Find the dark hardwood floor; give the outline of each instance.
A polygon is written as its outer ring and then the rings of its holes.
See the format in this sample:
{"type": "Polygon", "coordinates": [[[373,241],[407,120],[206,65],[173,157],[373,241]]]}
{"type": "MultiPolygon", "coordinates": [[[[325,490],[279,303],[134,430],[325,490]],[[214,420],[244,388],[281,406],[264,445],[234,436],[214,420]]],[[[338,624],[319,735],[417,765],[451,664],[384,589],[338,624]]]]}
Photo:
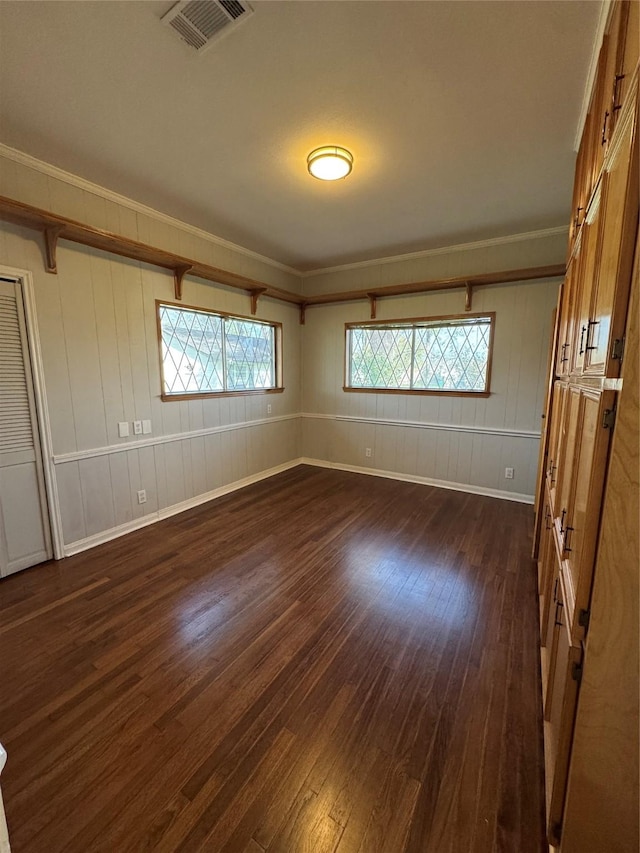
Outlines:
{"type": "Polygon", "coordinates": [[[529,558],[533,508],[500,500],[342,472],[300,467],[75,557],[37,567],[0,582],[0,738],[9,753],[1,783],[14,853],[161,851],[359,853],[540,853],[543,848],[543,782],[534,564],[529,558]]]}

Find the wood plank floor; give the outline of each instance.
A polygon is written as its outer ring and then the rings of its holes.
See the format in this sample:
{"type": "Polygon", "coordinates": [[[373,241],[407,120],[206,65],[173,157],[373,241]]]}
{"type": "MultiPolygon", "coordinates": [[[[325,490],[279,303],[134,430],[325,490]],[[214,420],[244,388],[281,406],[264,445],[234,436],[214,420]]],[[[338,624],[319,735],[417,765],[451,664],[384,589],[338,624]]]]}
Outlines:
{"type": "Polygon", "coordinates": [[[213,853],[404,853],[540,853],[543,849],[543,797],[535,574],[530,555],[531,506],[337,471],[300,467],[70,559],[37,567],[0,582],[0,738],[9,754],[1,782],[14,853],[86,853],[90,851],[209,851],[213,853]]]}

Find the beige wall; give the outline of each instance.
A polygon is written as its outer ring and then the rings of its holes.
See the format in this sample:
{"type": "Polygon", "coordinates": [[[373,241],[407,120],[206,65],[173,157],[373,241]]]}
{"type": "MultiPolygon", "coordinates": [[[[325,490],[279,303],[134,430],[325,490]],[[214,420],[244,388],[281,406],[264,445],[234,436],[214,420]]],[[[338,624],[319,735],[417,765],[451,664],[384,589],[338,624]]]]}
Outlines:
{"type": "MultiPolygon", "coordinates": [[[[473,311],[496,311],[495,343],[490,398],[474,399],[457,397],[345,393],[342,389],[344,378],[344,323],[369,320],[369,303],[361,302],[308,309],[303,340],[303,405],[302,448],[303,456],[342,465],[365,468],[524,497],[533,496],[546,380],[546,365],[552,313],[556,303],[559,281],[550,280],[477,288],[473,298],[473,311]],[[504,479],[505,467],[514,467],[514,480],[504,479]],[[366,447],[373,449],[371,459],[365,456],[366,447]]],[[[562,262],[566,246],[566,235],[553,234],[548,237],[514,241],[488,247],[434,253],[412,261],[346,270],[305,279],[305,293],[371,286],[508,269],[562,262]]],[[[464,293],[459,290],[378,300],[377,319],[392,319],[464,313],[464,293]]]]}
{"type": "MultiPolygon", "coordinates": [[[[280,394],[163,403],[160,399],[160,380],[154,299],[173,300],[173,277],[166,271],[63,241],[58,247],[58,275],[47,274],[43,268],[42,239],[35,231],[0,223],[0,264],[33,272],[57,483],[65,546],[69,547],[122,525],[135,525],[137,521],[299,457],[300,363],[300,331],[297,308],[265,298],[259,302],[258,318],[283,322],[285,392],[280,394]],[[134,420],[151,419],[152,435],[120,439],[117,430],[118,422],[134,420]],[[138,505],[136,492],[144,488],[147,493],[147,504],[138,505]]],[[[0,159],[0,193],[60,213],[232,269],[286,287],[292,283],[290,274],[205,240],[23,166],[0,159]]],[[[249,314],[249,298],[245,293],[186,277],[183,296],[185,303],[241,314],[249,314]]]]}

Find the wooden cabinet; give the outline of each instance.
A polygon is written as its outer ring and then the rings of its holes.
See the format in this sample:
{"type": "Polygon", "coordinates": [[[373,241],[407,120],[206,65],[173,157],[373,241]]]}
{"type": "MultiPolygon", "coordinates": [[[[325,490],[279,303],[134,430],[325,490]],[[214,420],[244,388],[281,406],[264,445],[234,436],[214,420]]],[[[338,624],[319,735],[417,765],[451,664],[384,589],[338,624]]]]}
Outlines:
{"type": "Polygon", "coordinates": [[[565,525],[570,504],[574,461],[575,455],[575,439],[578,423],[580,404],[580,390],[570,385],[565,392],[566,397],[562,420],[560,426],[559,446],[557,450],[558,464],[555,489],[551,491],[552,509],[556,527],[562,531],[565,525]]]}
{"type": "Polygon", "coordinates": [[[615,392],[593,392],[582,390],[580,394],[578,420],[576,426],[573,479],[566,498],[568,506],[566,514],[557,532],[562,563],[563,584],[565,591],[565,613],[571,636],[578,643],[584,636],[588,616],[595,550],[598,532],[608,448],[612,429],[611,413],[614,409],[615,392]]]}
{"type": "Polygon", "coordinates": [[[585,371],[590,374],[618,375],[624,328],[626,319],[634,244],[637,226],[638,188],[637,110],[627,110],[623,117],[603,176],[599,263],[595,280],[585,281],[585,290],[592,286],[593,294],[585,339],[585,371]],[[614,341],[619,341],[618,347],[613,347],[614,341]]]}
{"type": "Polygon", "coordinates": [[[567,386],[558,381],[554,386],[553,394],[554,398],[550,427],[546,477],[549,494],[548,502],[552,516],[555,503],[555,497],[557,481],[559,455],[561,443],[561,429],[564,422],[564,410],[567,394],[567,386]]]}
{"type": "Polygon", "coordinates": [[[533,552],[537,553],[548,841],[562,853],[623,853],[638,849],[637,803],[640,792],[638,765],[638,632],[638,542],[640,538],[638,511],[638,317],[640,313],[638,262],[633,276],[634,255],[640,254],[638,108],[640,9],[639,0],[614,0],[610,9],[576,165],[566,278],[562,291],[547,408],[552,418],[545,428],[545,471],[539,473],[536,503],[540,509],[533,552]],[[627,426],[623,441],[616,434],[616,410],[625,398],[627,426]],[[615,495],[625,488],[634,509],[615,505],[615,495]],[[608,767],[607,792],[600,788],[600,767],[608,767]],[[625,590],[635,597],[633,605],[624,603],[625,590]],[[624,768],[625,779],[616,779],[617,766],[624,768]],[[626,519],[618,524],[615,511],[626,519]],[[621,734],[626,733],[628,753],[621,734]]]}
{"type": "Polygon", "coordinates": [[[584,370],[587,342],[590,336],[592,296],[594,291],[600,240],[600,193],[598,188],[582,227],[581,244],[578,261],[573,310],[573,320],[571,324],[571,338],[568,354],[571,373],[580,373],[584,370]]]}
{"type": "Polygon", "coordinates": [[[547,646],[549,609],[552,595],[556,557],[555,544],[553,534],[553,520],[549,498],[545,502],[542,520],[538,566],[538,583],[540,618],[541,647],[547,646]]]}
{"type": "Polygon", "coordinates": [[[556,843],[560,834],[574,720],[582,660],[582,648],[572,644],[565,616],[565,595],[557,559],[552,587],[552,598],[549,604],[542,663],[545,742],[545,760],[547,823],[547,832],[550,843],[556,843]]]}

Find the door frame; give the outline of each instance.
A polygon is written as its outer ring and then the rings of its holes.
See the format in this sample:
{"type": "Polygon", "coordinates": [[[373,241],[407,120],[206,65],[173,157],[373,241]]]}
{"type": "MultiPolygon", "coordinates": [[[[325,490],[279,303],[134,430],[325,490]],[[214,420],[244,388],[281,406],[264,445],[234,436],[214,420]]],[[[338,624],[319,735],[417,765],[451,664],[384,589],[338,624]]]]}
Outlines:
{"type": "Polygon", "coordinates": [[[53,459],[53,446],[44,374],[44,369],[37,317],[33,274],[29,271],[0,264],[0,276],[14,282],[20,287],[27,331],[27,344],[31,365],[31,374],[33,385],[40,450],[43,472],[47,513],[54,559],[58,560],[64,557],[64,542],[57,484],[53,459]]]}

